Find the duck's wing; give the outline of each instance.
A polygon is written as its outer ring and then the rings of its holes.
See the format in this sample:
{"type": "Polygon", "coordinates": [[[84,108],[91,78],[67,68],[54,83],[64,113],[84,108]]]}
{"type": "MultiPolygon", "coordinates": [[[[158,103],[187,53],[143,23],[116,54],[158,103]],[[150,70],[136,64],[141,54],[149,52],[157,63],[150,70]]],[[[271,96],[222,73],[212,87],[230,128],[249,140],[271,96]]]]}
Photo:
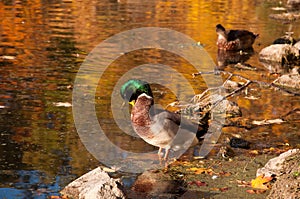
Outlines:
{"type": "Polygon", "coordinates": [[[228,33],[228,43],[234,43],[236,47],[236,50],[245,49],[251,49],[253,44],[255,40],[258,35],[246,30],[230,30],[228,33]]]}
{"type": "Polygon", "coordinates": [[[254,40],[257,36],[257,35],[249,31],[245,30],[231,30],[227,33],[227,37],[228,41],[233,41],[237,39],[242,40],[254,40]]]}
{"type": "Polygon", "coordinates": [[[156,109],[152,111],[151,110],[150,115],[151,119],[156,127],[157,131],[159,129],[165,128],[163,129],[171,133],[175,136],[179,130],[184,130],[184,131],[193,133],[198,138],[202,137],[206,132],[204,127],[202,125],[196,124],[190,121],[183,117],[179,114],[165,110],[161,109],[156,109]]]}
{"type": "Polygon", "coordinates": [[[197,136],[198,126],[183,118],[178,114],[172,112],[159,110],[159,113],[154,115],[152,119],[153,123],[152,129],[165,137],[168,137],[173,139],[169,139],[168,148],[170,148],[175,152],[181,154],[185,152],[189,147],[198,143],[198,141],[196,137],[197,136]]]}

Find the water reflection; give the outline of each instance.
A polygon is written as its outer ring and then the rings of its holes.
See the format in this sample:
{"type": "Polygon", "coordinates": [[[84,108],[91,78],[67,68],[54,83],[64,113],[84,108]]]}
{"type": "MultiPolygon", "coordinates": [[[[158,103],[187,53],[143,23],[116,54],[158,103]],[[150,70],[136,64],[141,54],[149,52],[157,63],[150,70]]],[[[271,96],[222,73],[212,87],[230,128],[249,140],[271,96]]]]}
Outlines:
{"type": "Polygon", "coordinates": [[[1,198],[35,198],[39,199],[46,198],[51,196],[55,196],[60,189],[61,180],[59,176],[54,179],[46,179],[48,178],[44,173],[34,170],[7,170],[0,173],[1,179],[6,180],[1,183],[7,184],[7,182],[13,182],[12,186],[16,188],[0,188],[0,194],[1,198]]]}
{"type": "MultiPolygon", "coordinates": [[[[80,1],[60,0],[27,1],[5,0],[0,2],[0,128],[0,198],[31,198],[30,194],[42,193],[40,198],[55,193],[72,179],[84,173],[100,164],[83,146],[74,127],[71,107],[58,107],[53,103],[62,102],[71,102],[72,85],[77,71],[86,55],[98,44],[109,37],[119,32],[145,26],[166,27],[186,34],[205,46],[206,50],[216,62],[221,61],[223,66],[236,61],[229,56],[217,55],[215,25],[221,23],[230,28],[246,29],[261,34],[254,47],[254,55],[250,57],[246,56],[241,60],[268,72],[258,61],[257,52],[288,31],[294,31],[294,38],[300,38],[300,21],[293,22],[292,30],[289,25],[270,19],[268,15],[273,12],[270,8],[273,4],[269,1],[227,1],[223,0],[213,1],[149,1],[129,0],[80,1]],[[48,193],[43,193],[45,189],[48,193]]],[[[110,97],[114,86],[125,71],[142,64],[153,63],[170,65],[184,75],[199,94],[206,88],[202,79],[192,79],[190,74],[194,72],[185,60],[170,53],[149,49],[145,49],[123,55],[110,66],[101,79],[104,89],[98,88],[96,106],[100,123],[112,132],[109,136],[117,143],[133,151],[152,150],[151,146],[146,145],[141,141],[124,134],[115,126],[110,109],[110,97]]],[[[281,98],[274,98],[274,90],[253,87],[248,89],[248,95],[260,93],[258,101],[240,97],[235,99],[242,108],[244,116],[255,119],[267,119],[274,118],[299,105],[299,98],[291,96],[285,96],[281,98]]],[[[299,143],[299,124],[290,125],[272,126],[244,133],[251,139],[251,135],[263,142],[270,141],[270,137],[264,137],[260,133],[267,132],[277,141],[284,140],[293,144],[299,143]]],[[[154,85],[155,99],[158,103],[165,105],[175,100],[175,96],[167,90],[154,85]]],[[[236,71],[246,77],[271,82],[272,78],[254,71],[236,71]]],[[[177,90],[184,94],[185,88],[178,83],[177,90]]],[[[163,75],[164,81],[169,82],[169,76],[163,75]]]]}
{"type": "Polygon", "coordinates": [[[230,64],[244,63],[248,60],[249,60],[252,55],[254,54],[254,50],[252,49],[245,51],[234,52],[236,51],[230,51],[218,50],[217,57],[217,65],[219,69],[224,69],[224,67],[230,64]]]}

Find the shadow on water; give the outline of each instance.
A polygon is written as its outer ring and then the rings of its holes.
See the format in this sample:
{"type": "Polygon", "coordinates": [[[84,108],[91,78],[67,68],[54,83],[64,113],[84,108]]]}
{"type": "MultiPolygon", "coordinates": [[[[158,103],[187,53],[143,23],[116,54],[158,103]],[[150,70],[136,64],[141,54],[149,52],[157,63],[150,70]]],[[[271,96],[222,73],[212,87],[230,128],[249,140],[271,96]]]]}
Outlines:
{"type": "Polygon", "coordinates": [[[240,63],[244,63],[248,60],[249,60],[252,55],[254,54],[254,50],[252,49],[248,49],[250,50],[237,52],[233,51],[230,51],[218,50],[217,57],[217,65],[218,69],[224,69],[227,65],[240,63]]]}

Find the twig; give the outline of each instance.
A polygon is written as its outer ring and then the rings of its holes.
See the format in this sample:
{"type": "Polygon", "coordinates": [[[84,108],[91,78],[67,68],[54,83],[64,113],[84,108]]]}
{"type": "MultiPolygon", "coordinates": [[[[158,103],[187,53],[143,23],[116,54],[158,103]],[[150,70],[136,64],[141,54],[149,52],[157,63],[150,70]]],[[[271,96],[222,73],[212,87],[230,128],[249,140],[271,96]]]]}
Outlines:
{"type": "Polygon", "coordinates": [[[228,98],[239,92],[245,88],[253,82],[250,80],[247,81],[247,82],[237,89],[228,94],[224,96],[219,100],[213,103],[209,110],[210,111],[218,105],[219,103],[228,98]]]}
{"type": "Polygon", "coordinates": [[[296,96],[300,96],[300,93],[298,93],[288,90],[281,86],[275,84],[275,81],[270,84],[271,86],[281,90],[285,92],[296,96]]]}
{"type": "Polygon", "coordinates": [[[290,111],[282,116],[281,117],[281,118],[285,118],[289,115],[295,112],[296,112],[300,111],[300,108],[294,108],[294,109],[290,111]]]}

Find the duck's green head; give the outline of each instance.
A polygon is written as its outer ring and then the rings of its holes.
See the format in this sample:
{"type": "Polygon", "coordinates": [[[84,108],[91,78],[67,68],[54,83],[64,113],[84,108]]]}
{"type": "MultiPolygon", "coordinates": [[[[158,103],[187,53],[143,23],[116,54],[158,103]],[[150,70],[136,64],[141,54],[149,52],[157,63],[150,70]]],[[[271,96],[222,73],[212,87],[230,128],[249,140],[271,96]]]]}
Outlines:
{"type": "Polygon", "coordinates": [[[129,102],[132,102],[137,100],[138,96],[144,93],[148,95],[149,96],[153,97],[153,95],[150,86],[147,82],[140,80],[136,79],[133,79],[129,80],[125,83],[122,86],[120,90],[121,95],[123,99],[129,102]]]}

